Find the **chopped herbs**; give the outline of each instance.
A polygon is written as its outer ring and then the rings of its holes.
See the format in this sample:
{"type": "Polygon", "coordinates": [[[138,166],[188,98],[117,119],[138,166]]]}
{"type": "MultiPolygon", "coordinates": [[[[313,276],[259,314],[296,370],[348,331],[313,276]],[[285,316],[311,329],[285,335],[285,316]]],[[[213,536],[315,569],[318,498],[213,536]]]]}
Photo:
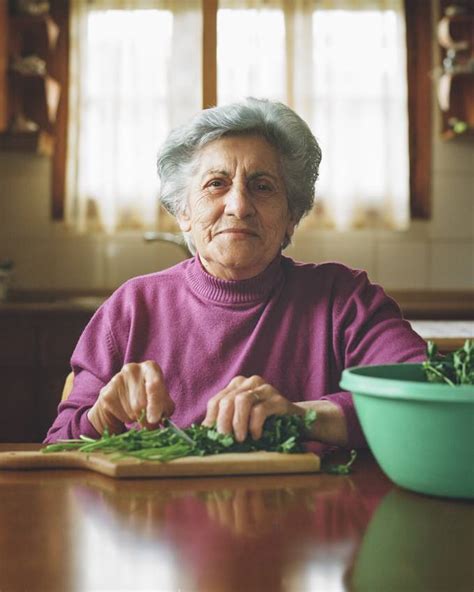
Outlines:
{"type": "Polygon", "coordinates": [[[438,352],[437,345],[428,340],[427,347],[427,360],[423,362],[422,367],[429,382],[440,383],[446,383],[452,386],[461,385],[469,385],[474,384],[474,340],[467,339],[461,348],[445,356],[441,356],[438,352]]]}
{"type": "Polygon", "coordinates": [[[187,456],[203,456],[228,452],[270,451],[288,453],[304,452],[302,443],[306,430],[310,428],[316,418],[316,411],[308,410],[304,417],[296,415],[271,415],[265,422],[261,439],[253,440],[249,434],[244,442],[237,442],[232,434],[221,434],[214,428],[210,428],[200,425],[194,425],[181,431],[191,438],[193,444],[188,443],[174,428],[167,426],[157,430],[135,429],[116,435],[106,432],[97,440],[83,436],[78,439],[61,441],[43,448],[44,453],[72,450],[89,453],[93,452],[114,453],[119,457],[130,456],[144,460],[152,460],[164,462],[187,456]]]}
{"type": "MultiPolygon", "coordinates": [[[[306,431],[310,429],[316,418],[316,411],[308,410],[304,417],[296,415],[271,415],[265,422],[261,439],[253,440],[249,434],[244,442],[237,442],[232,434],[221,434],[216,429],[194,424],[188,428],[178,431],[164,420],[164,428],[152,430],[143,428],[135,429],[119,434],[109,434],[107,430],[98,440],[83,436],[77,439],[63,440],[45,447],[42,452],[47,453],[73,450],[86,453],[99,452],[107,454],[115,454],[115,458],[134,457],[142,460],[165,462],[188,456],[203,456],[234,452],[270,451],[284,453],[295,453],[304,452],[303,442],[306,431]],[[182,433],[191,438],[193,445],[184,439],[182,433]]],[[[352,449],[350,461],[346,464],[324,467],[323,472],[342,475],[347,475],[356,457],[356,452],[352,449]]]]}
{"type": "Polygon", "coordinates": [[[323,468],[323,472],[331,474],[344,475],[348,475],[351,471],[351,467],[357,458],[357,454],[356,450],[350,450],[350,458],[348,462],[344,464],[335,465],[331,465],[323,468]]]}

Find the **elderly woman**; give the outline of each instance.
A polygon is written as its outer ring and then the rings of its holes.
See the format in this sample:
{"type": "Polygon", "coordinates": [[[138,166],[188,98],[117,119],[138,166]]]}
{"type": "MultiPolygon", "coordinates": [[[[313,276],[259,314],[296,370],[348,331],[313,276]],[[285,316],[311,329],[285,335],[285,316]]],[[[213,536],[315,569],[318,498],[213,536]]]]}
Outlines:
{"type": "Polygon", "coordinates": [[[302,264],[282,255],[282,249],[289,244],[298,221],[312,208],[321,150],[305,121],[285,105],[264,100],[248,99],[243,102],[201,111],[190,123],[171,132],[157,161],[161,182],[161,202],[175,216],[195,256],[167,270],[128,280],[105,302],[86,327],[73,354],[74,386],[70,397],[60,405],[58,415],[47,436],[47,442],[84,435],[97,437],[106,429],[115,433],[125,430],[146,410],[146,426],[156,428],[164,416],[171,416],[182,428],[194,423],[215,424],[221,433],[233,432],[237,440],[260,437],[265,419],[271,414],[303,414],[312,407],[318,414],[308,439],[334,445],[356,448],[365,445],[350,393],[340,391],[339,382],[343,368],[364,364],[417,361],[424,359],[425,343],[402,318],[397,304],[367,278],[367,274],[336,263],[302,264]]]}

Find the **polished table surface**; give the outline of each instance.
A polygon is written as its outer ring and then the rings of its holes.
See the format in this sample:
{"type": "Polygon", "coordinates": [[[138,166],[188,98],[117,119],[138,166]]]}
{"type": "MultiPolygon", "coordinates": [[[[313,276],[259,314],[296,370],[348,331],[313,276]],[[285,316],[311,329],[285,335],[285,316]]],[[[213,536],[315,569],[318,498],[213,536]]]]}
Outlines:
{"type": "MultiPolygon", "coordinates": [[[[45,591],[52,592],[146,590],[165,592],[306,592],[335,592],[341,590],[372,592],[447,591],[470,591],[474,590],[473,553],[473,505],[470,501],[441,499],[408,492],[392,484],[383,474],[369,452],[361,452],[349,477],[324,474],[161,479],[117,480],[85,471],[0,471],[0,591],[45,591]]],[[[0,450],[33,449],[32,445],[0,445],[0,450]]]]}

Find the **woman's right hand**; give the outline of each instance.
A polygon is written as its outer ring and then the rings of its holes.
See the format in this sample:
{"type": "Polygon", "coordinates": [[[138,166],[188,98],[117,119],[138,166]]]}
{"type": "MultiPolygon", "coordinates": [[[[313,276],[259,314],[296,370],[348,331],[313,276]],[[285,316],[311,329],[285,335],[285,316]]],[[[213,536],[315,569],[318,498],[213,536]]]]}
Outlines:
{"type": "Polygon", "coordinates": [[[173,413],[175,406],[168,392],[161,369],[155,361],[146,361],[139,363],[130,363],[123,366],[121,370],[101,390],[98,398],[88,413],[89,420],[98,433],[102,434],[107,426],[109,433],[121,433],[124,429],[124,425],[140,420],[144,410],[146,412],[142,422],[142,426],[152,429],[156,428],[162,419],[169,416],[173,413]]]}

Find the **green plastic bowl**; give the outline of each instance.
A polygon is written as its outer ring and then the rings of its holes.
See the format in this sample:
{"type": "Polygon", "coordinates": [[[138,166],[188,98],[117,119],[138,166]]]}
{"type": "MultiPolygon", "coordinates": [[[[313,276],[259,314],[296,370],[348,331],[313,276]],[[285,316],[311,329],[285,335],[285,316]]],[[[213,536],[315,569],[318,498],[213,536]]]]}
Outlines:
{"type": "Polygon", "coordinates": [[[356,411],[369,446],[380,466],[387,476],[398,485],[417,492],[438,496],[461,498],[474,498],[474,385],[455,386],[427,382],[421,364],[395,364],[378,366],[361,366],[344,370],[340,384],[343,389],[352,392],[356,411]]]}

